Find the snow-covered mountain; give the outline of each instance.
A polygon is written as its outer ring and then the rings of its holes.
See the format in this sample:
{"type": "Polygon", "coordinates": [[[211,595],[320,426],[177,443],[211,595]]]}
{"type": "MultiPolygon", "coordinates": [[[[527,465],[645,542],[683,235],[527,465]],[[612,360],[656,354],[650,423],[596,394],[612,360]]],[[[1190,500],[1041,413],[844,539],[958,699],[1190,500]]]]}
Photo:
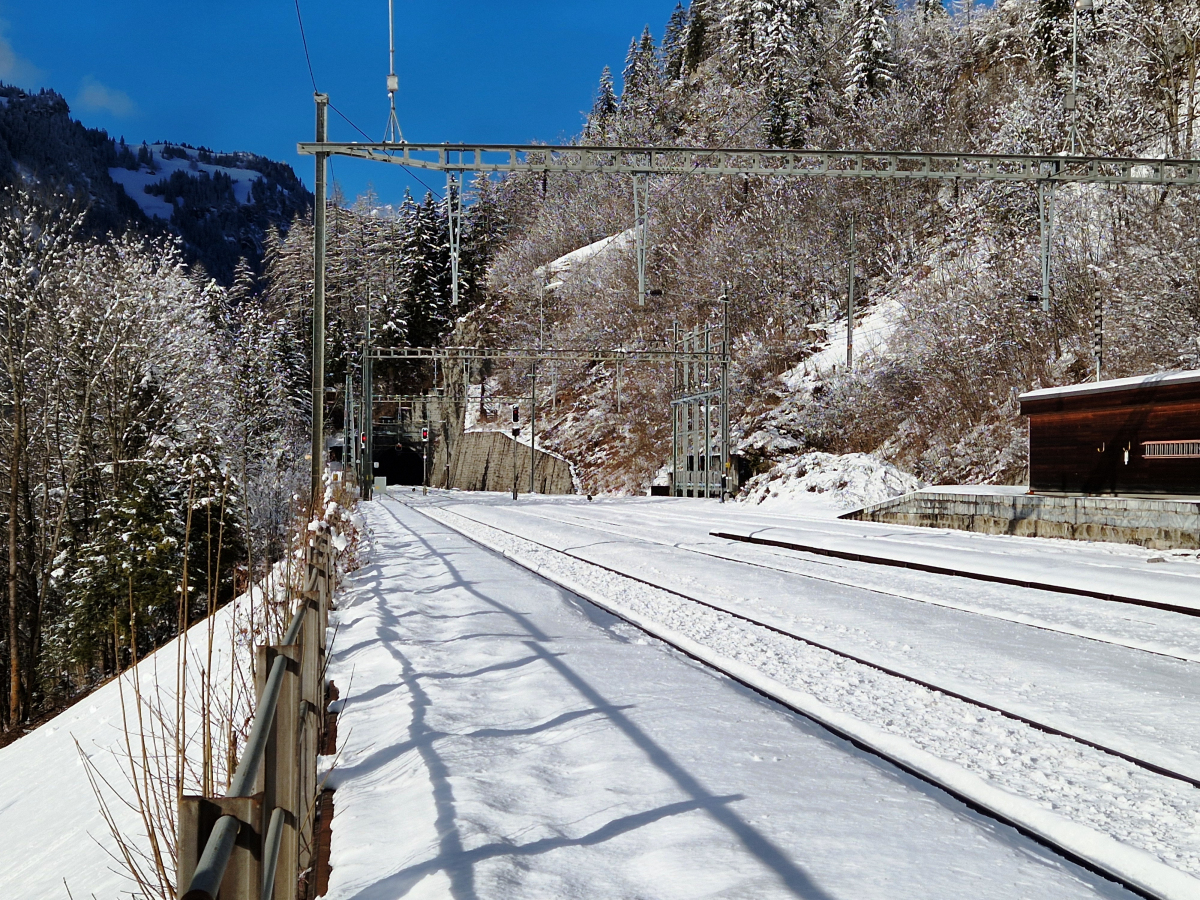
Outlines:
{"type": "Polygon", "coordinates": [[[273,226],[286,230],[294,217],[311,209],[312,197],[289,166],[248,152],[226,153],[165,142],[133,147],[99,129],[89,129],[71,117],[68,103],[54,91],[27,92],[16,87],[0,85],[0,183],[22,183],[44,194],[62,193],[75,198],[88,209],[85,226],[93,234],[119,233],[131,229],[150,235],[170,233],[182,239],[188,262],[201,264],[211,276],[228,285],[239,259],[245,258],[254,270],[259,270],[267,231],[273,226]]]}

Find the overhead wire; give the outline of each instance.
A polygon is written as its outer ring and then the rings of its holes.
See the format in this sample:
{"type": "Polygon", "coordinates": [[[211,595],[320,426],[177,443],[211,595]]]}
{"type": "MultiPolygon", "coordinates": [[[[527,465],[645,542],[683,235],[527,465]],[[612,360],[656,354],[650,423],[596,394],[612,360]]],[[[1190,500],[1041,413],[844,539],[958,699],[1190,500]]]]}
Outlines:
{"type": "MultiPolygon", "coordinates": [[[[314,92],[319,92],[313,68],[300,6],[300,0],[294,0],[295,9],[308,71],[314,92]]],[[[373,138],[362,129],[333,103],[329,101],[328,106],[339,116],[370,143],[374,143],[373,138]]],[[[441,193],[429,185],[408,166],[400,164],[401,168],[425,188],[440,201],[444,199],[441,193]]],[[[330,157],[331,171],[332,169],[332,157],[330,157]]]]}
{"type": "Polygon", "coordinates": [[[312,65],[303,22],[301,13],[299,0],[295,0],[295,8],[301,37],[308,70],[313,87],[314,93],[318,92],[312,65]]]}

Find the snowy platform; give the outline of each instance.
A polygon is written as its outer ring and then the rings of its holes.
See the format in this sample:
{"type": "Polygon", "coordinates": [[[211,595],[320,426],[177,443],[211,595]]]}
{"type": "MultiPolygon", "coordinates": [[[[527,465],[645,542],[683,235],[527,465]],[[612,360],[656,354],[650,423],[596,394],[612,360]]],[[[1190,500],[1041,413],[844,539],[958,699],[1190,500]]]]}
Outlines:
{"type": "Polygon", "coordinates": [[[385,499],[364,506],[374,539],[373,562],[356,575],[341,599],[329,674],[343,690],[340,756],[329,781],[337,787],[329,898],[451,897],[456,898],[801,898],[1122,897],[1130,895],[952,799],[723,677],[408,507],[385,499]]]}
{"type": "Polygon", "coordinates": [[[974,486],[966,487],[940,487],[911,493],[848,513],[843,518],[892,524],[947,528],[984,533],[1126,543],[1159,549],[1200,549],[1200,498],[1168,499],[1102,496],[1067,496],[1027,493],[1024,488],[1001,486],[974,486]]]}

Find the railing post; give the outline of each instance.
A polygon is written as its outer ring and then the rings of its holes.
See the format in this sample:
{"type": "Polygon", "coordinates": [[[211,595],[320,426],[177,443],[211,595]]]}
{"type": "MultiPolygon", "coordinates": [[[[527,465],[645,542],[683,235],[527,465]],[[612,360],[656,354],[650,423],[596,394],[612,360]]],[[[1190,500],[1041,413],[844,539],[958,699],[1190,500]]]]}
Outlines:
{"type": "Polygon", "coordinates": [[[306,556],[301,608],[293,616],[284,644],[257,648],[257,711],[244,756],[230,786],[231,798],[184,797],[178,810],[177,895],[186,900],[263,900],[264,875],[271,869],[271,900],[296,900],[299,892],[299,874],[316,864],[314,838],[317,803],[316,767],[325,723],[324,700],[325,632],[334,571],[334,551],[328,534],[313,535],[306,556]]]}
{"type": "Polygon", "coordinates": [[[215,824],[223,815],[233,815],[242,824],[221,884],[220,897],[257,899],[261,875],[262,835],[260,824],[262,817],[261,794],[249,797],[227,798],[183,797],[178,813],[177,896],[184,897],[191,882],[199,859],[215,824]]]}
{"type": "MultiPolygon", "coordinates": [[[[284,816],[273,900],[296,900],[299,865],[299,841],[298,828],[307,806],[300,792],[302,782],[298,741],[301,712],[302,647],[295,645],[259,646],[257,665],[258,678],[257,691],[261,697],[267,674],[276,656],[284,656],[288,661],[280,692],[274,721],[256,783],[256,793],[261,794],[263,810],[270,812],[277,808],[282,809],[284,816]]],[[[265,832],[265,823],[261,823],[259,832],[265,832]]]]}

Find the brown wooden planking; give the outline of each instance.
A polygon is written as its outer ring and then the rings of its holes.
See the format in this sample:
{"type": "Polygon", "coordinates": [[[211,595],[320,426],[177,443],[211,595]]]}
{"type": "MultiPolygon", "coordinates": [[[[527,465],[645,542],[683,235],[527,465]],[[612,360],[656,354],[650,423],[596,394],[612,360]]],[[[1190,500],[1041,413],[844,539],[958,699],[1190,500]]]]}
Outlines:
{"type": "Polygon", "coordinates": [[[1032,490],[1092,494],[1119,493],[1200,495],[1200,459],[1149,459],[1143,456],[1141,443],[1148,440],[1200,440],[1200,384],[1184,384],[1034,401],[1022,401],[1022,412],[1030,417],[1030,486],[1032,490]]]}
{"type": "Polygon", "coordinates": [[[1054,412],[1112,409],[1132,406],[1195,402],[1200,399],[1200,382],[1189,383],[1140,385],[1119,390],[1038,397],[1023,397],[1020,401],[1021,414],[1026,415],[1054,412]]]}

